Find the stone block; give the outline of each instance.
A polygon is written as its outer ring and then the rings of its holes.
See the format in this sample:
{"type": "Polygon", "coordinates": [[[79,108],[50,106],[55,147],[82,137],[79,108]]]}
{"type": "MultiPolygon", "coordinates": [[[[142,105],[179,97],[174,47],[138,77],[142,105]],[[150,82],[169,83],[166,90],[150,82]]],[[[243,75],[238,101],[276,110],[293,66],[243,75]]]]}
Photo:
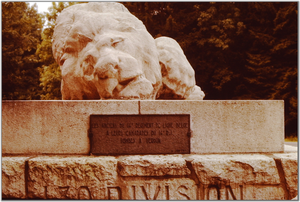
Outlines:
{"type": "Polygon", "coordinates": [[[112,101],[2,101],[2,153],[7,154],[89,154],[90,148],[88,135],[89,125],[89,118],[91,114],[138,114],[138,101],[117,101],[112,101]]]}
{"type": "Polygon", "coordinates": [[[118,172],[122,179],[122,183],[120,185],[123,194],[121,199],[153,200],[188,200],[197,198],[197,186],[195,181],[188,177],[191,173],[188,167],[187,167],[185,159],[180,155],[137,155],[133,156],[118,157],[118,172]]]}
{"type": "Polygon", "coordinates": [[[165,175],[171,176],[175,176],[177,175],[182,176],[190,174],[190,170],[187,168],[185,160],[179,155],[146,155],[144,156],[136,155],[134,156],[128,156],[119,158],[118,165],[118,171],[121,176],[167,176],[165,175]]]}
{"type": "Polygon", "coordinates": [[[75,157],[71,156],[67,157],[57,156],[47,157],[43,156],[30,159],[28,162],[28,198],[33,199],[117,199],[160,200],[166,199],[173,200],[197,199],[197,186],[194,180],[188,177],[191,172],[187,167],[184,159],[179,155],[153,156],[147,155],[145,156],[122,156],[118,158],[105,156],[102,157],[88,156],[75,157]]]}
{"type": "Polygon", "coordinates": [[[298,153],[296,152],[292,153],[276,154],[274,154],[275,157],[281,160],[281,162],[283,170],[282,176],[285,180],[287,190],[289,197],[289,199],[293,199],[294,198],[298,195],[298,153]]]}
{"type": "Polygon", "coordinates": [[[296,152],[297,154],[298,149],[299,148],[294,146],[288,145],[285,144],[284,147],[284,152],[296,152]]]}
{"type": "Polygon", "coordinates": [[[288,154],[221,154],[201,155],[195,154],[171,155],[145,155],[123,156],[104,156],[100,157],[94,156],[41,156],[29,158],[23,157],[3,157],[2,168],[2,198],[37,199],[93,199],[162,200],[212,200],[216,199],[229,200],[279,200],[296,198],[297,192],[297,154],[288,153],[288,154]],[[280,158],[281,166],[277,165],[280,158]]]}
{"type": "Polygon", "coordinates": [[[176,101],[168,100],[144,101],[140,101],[140,114],[190,114],[191,120],[191,154],[221,153],[232,153],[255,152],[283,152],[284,148],[284,102],[276,100],[226,101],[196,101],[178,100],[176,101]]]}
{"type": "Polygon", "coordinates": [[[101,115],[110,114],[139,114],[143,115],[152,114],[158,115],[171,114],[186,114],[190,115],[190,127],[191,131],[190,142],[190,152],[193,154],[226,153],[269,152],[283,152],[284,148],[284,118],[283,101],[273,101],[269,100],[261,101],[199,101],[181,100],[173,101],[169,100],[143,101],[124,100],[122,101],[112,100],[102,101],[2,101],[2,154],[88,154],[90,150],[90,146],[88,134],[89,128],[89,118],[91,114],[97,114],[101,115]]]}
{"type": "Polygon", "coordinates": [[[29,160],[28,164],[29,168],[28,170],[29,174],[28,187],[28,198],[51,199],[106,199],[108,198],[107,194],[110,187],[114,187],[115,182],[117,179],[117,161],[115,157],[63,157],[58,156],[54,157],[38,157],[29,160]]]}
{"type": "Polygon", "coordinates": [[[2,157],[2,198],[21,199],[27,198],[26,197],[25,174],[25,162],[28,157],[2,157]]]}
{"type": "Polygon", "coordinates": [[[175,178],[169,176],[164,178],[146,177],[128,177],[123,183],[121,187],[122,191],[122,199],[129,200],[193,200],[197,199],[197,186],[194,180],[183,176],[175,178]]]}
{"type": "Polygon", "coordinates": [[[280,183],[280,179],[274,159],[266,156],[257,154],[249,155],[193,155],[189,157],[188,161],[190,161],[202,187],[202,199],[224,199],[253,200],[277,200],[284,199],[284,191],[282,186],[280,183]]]}

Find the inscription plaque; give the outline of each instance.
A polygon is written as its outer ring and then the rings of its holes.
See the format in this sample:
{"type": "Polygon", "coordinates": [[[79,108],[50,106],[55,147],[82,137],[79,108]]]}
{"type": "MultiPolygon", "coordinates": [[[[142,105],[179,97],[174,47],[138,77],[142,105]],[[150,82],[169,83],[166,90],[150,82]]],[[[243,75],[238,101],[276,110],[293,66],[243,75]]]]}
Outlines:
{"type": "Polygon", "coordinates": [[[183,115],[90,115],[90,136],[91,154],[98,155],[116,155],[139,154],[190,154],[190,115],[183,115]]]}

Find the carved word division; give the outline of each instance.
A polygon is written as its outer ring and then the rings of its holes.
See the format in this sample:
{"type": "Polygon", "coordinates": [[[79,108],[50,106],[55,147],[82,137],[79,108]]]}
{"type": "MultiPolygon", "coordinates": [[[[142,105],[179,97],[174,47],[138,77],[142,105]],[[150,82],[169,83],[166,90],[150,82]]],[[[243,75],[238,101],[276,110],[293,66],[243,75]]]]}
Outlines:
{"type": "Polygon", "coordinates": [[[177,182],[171,182],[165,183],[160,181],[154,182],[149,182],[133,184],[130,183],[124,186],[106,186],[98,188],[94,187],[82,186],[77,188],[70,186],[44,186],[45,199],[96,199],[105,200],[109,199],[118,200],[122,199],[129,200],[242,200],[244,199],[243,195],[247,188],[252,189],[254,188],[250,185],[246,186],[240,185],[224,185],[220,186],[214,185],[203,185],[197,186],[189,178],[187,183],[183,182],[175,183],[177,182]]]}
{"type": "Polygon", "coordinates": [[[91,153],[97,155],[110,155],[143,154],[186,154],[190,153],[190,115],[90,115],[90,131],[91,153]]]}

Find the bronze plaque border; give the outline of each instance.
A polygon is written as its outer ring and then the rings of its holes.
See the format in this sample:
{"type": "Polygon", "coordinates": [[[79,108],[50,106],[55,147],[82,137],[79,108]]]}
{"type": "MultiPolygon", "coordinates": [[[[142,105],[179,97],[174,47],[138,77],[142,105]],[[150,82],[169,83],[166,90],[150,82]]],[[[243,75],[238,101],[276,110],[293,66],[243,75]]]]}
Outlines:
{"type": "MultiPolygon", "coordinates": [[[[145,114],[141,115],[137,114],[118,114],[114,115],[110,114],[104,115],[92,114],[91,116],[90,114],[89,127],[90,153],[92,155],[131,155],[138,154],[136,155],[155,154],[190,154],[190,134],[191,136],[190,127],[190,114],[145,114]],[[177,129],[180,130],[186,130],[186,132],[179,134],[174,134],[181,137],[179,139],[180,142],[175,142],[177,141],[171,140],[176,144],[184,148],[174,149],[167,149],[162,152],[161,149],[156,149],[150,150],[144,147],[143,149],[139,148],[134,149],[130,151],[126,149],[120,149],[120,151],[116,151],[110,147],[112,143],[108,143],[105,137],[106,143],[102,142],[97,139],[97,136],[101,136],[102,134],[102,138],[105,132],[109,133],[107,128],[106,131],[102,132],[92,127],[93,122],[97,122],[97,120],[102,119],[106,120],[118,118],[116,119],[126,119],[126,122],[131,119],[132,116],[134,120],[135,119],[140,117],[143,119],[149,118],[150,120],[155,119],[155,117],[172,120],[172,117],[178,117],[174,119],[178,119],[180,117],[187,120],[188,124],[188,127],[184,129],[177,129]],[[181,141],[184,140],[184,143],[181,141]]],[[[123,147],[130,147],[132,144],[128,144],[123,147]]],[[[119,122],[115,124],[120,124],[119,122]]]]}

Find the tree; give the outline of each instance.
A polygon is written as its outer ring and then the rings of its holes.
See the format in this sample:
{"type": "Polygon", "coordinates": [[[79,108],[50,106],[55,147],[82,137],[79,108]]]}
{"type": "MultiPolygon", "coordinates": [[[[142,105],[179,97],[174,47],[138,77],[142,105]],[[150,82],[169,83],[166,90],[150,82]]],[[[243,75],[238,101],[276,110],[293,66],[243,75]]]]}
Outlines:
{"type": "MultiPolygon", "coordinates": [[[[285,130],[286,136],[297,136],[297,81],[298,70],[297,69],[297,56],[298,52],[297,45],[298,36],[297,29],[297,22],[298,14],[296,2],[278,2],[274,3],[247,3],[248,14],[248,18],[245,20],[249,27],[249,38],[252,45],[247,51],[247,61],[246,65],[248,72],[246,78],[248,82],[247,87],[248,96],[250,95],[252,99],[279,99],[285,101],[285,130]]],[[[240,95],[244,97],[247,95],[240,95]]]]}
{"type": "Polygon", "coordinates": [[[297,132],[297,56],[298,33],[297,26],[298,13],[296,2],[202,2],[179,2],[157,2],[153,3],[133,2],[124,4],[131,12],[144,22],[149,32],[155,37],[163,35],[171,37],[177,40],[183,49],[196,74],[196,81],[206,94],[206,99],[285,99],[285,112],[286,136],[295,136],[297,132]]]}
{"type": "Polygon", "coordinates": [[[38,60],[35,54],[37,47],[41,40],[42,21],[41,17],[37,12],[36,6],[30,7],[28,3],[22,2],[2,2],[2,99],[39,99],[40,88],[39,87],[39,73],[37,69],[38,64],[38,60]]]}
{"type": "Polygon", "coordinates": [[[224,99],[229,99],[233,97],[235,92],[234,87],[240,82],[238,78],[245,60],[241,51],[243,42],[242,37],[246,26],[240,20],[240,11],[234,3],[217,3],[167,2],[161,2],[149,3],[144,11],[140,7],[139,2],[134,3],[125,3],[129,10],[142,20],[151,34],[156,37],[161,36],[168,36],[173,38],[178,41],[185,53],[189,61],[195,70],[197,84],[205,91],[207,99],[217,99],[221,97],[224,99]],[[147,16],[147,22],[145,19],[144,15],[147,16]],[[148,12],[147,14],[143,14],[143,12],[148,12]]]}
{"type": "Polygon", "coordinates": [[[60,12],[64,9],[79,2],[61,2],[57,3],[52,1],[52,7],[49,8],[49,13],[46,13],[45,16],[47,18],[48,22],[42,33],[42,43],[38,46],[37,55],[38,53],[40,63],[44,65],[39,67],[40,77],[40,84],[42,87],[41,99],[46,100],[61,99],[61,94],[60,90],[61,82],[61,73],[59,65],[56,62],[53,56],[52,49],[52,37],[54,30],[56,20],[60,12]]]}

